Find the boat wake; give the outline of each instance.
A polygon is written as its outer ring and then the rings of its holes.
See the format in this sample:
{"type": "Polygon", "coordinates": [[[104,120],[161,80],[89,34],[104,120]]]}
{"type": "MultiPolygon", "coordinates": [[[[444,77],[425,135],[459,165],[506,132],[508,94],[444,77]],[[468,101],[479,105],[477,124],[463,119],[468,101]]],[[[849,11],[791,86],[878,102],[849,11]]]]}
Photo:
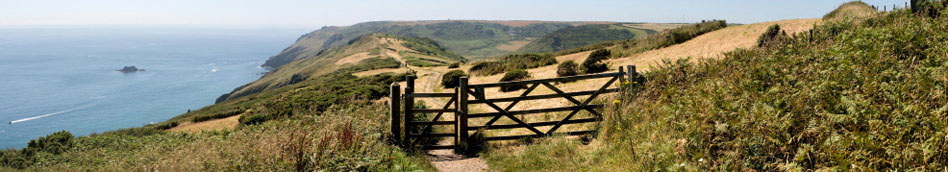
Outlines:
{"type": "Polygon", "coordinates": [[[38,119],[55,115],[57,115],[70,112],[87,108],[94,106],[96,105],[94,104],[89,104],[91,105],[82,106],[74,108],[56,112],[45,114],[37,116],[30,117],[16,120],[10,121],[9,124],[11,124],[28,121],[38,119]]]}

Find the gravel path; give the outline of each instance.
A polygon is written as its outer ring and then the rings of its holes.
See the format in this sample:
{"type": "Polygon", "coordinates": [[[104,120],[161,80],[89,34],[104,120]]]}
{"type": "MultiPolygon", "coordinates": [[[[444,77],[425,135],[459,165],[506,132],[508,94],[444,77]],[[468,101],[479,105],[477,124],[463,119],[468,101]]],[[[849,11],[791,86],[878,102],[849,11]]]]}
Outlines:
{"type": "MultiPolygon", "coordinates": [[[[464,172],[487,171],[488,167],[485,161],[476,157],[468,157],[461,155],[454,154],[452,150],[449,149],[445,150],[431,150],[427,152],[427,158],[434,167],[443,172],[464,172]]],[[[422,68],[408,67],[417,70],[420,77],[425,77],[418,79],[426,81],[419,90],[425,92],[435,92],[434,88],[439,87],[442,73],[437,71],[422,68]]],[[[438,107],[446,103],[447,99],[435,99],[430,102],[438,107]]],[[[453,144],[453,138],[448,138],[439,141],[438,145],[448,145],[453,144]]]]}
{"type": "MultiPolygon", "coordinates": [[[[488,167],[485,161],[479,158],[475,157],[468,157],[461,155],[454,154],[452,150],[430,150],[428,154],[427,158],[434,167],[443,172],[466,172],[483,171],[487,171],[488,167]]],[[[438,144],[451,144],[452,141],[450,139],[446,139],[441,141],[442,142],[438,144]]]]}

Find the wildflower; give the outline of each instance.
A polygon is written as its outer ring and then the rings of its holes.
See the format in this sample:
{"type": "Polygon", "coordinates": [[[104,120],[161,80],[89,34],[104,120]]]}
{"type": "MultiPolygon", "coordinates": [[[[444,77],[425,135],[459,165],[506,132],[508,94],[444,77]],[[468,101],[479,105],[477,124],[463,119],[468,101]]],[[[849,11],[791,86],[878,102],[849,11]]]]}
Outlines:
{"type": "Polygon", "coordinates": [[[613,103],[615,104],[619,104],[622,102],[619,100],[614,100],[613,103]]]}
{"type": "Polygon", "coordinates": [[[617,126],[616,129],[617,130],[621,131],[623,129],[619,126],[617,126]]]}
{"type": "Polygon", "coordinates": [[[630,81],[626,81],[622,83],[625,85],[630,85],[630,81]]]}

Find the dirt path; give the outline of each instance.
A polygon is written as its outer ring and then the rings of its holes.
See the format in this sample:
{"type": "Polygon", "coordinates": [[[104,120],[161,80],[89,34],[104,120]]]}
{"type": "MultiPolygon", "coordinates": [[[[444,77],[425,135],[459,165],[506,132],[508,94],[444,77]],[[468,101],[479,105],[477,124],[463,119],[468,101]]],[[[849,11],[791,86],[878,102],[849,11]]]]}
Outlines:
{"type": "MultiPolygon", "coordinates": [[[[476,157],[467,157],[453,153],[453,150],[431,150],[427,152],[427,157],[426,157],[435,168],[443,172],[461,172],[482,171],[486,171],[488,167],[485,161],[476,157]]],[[[449,89],[448,90],[436,89],[441,87],[440,83],[442,74],[441,72],[427,68],[413,67],[409,66],[409,68],[418,72],[418,79],[420,87],[417,91],[422,92],[433,92],[454,91],[449,89]]],[[[426,100],[432,105],[440,108],[442,106],[449,100],[440,98],[438,99],[430,99],[426,100]]],[[[453,138],[447,138],[439,141],[438,145],[448,145],[453,144],[453,138]]],[[[446,115],[444,120],[454,120],[451,115],[446,115]]]]}

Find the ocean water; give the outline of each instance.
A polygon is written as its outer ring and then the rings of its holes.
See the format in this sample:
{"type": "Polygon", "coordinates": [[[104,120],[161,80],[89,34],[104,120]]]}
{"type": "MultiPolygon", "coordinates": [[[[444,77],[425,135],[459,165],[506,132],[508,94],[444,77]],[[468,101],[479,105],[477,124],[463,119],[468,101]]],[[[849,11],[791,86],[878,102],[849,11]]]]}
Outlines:
{"type": "Polygon", "coordinates": [[[25,147],[28,141],[57,131],[66,130],[76,135],[85,135],[124,128],[137,127],[166,120],[192,109],[196,109],[213,104],[217,97],[241,85],[257,79],[265,69],[257,67],[268,58],[294,42],[306,30],[298,29],[213,28],[103,27],[87,26],[83,27],[14,27],[0,28],[0,149],[25,147]],[[147,71],[123,74],[114,70],[132,65],[147,71]]]}

